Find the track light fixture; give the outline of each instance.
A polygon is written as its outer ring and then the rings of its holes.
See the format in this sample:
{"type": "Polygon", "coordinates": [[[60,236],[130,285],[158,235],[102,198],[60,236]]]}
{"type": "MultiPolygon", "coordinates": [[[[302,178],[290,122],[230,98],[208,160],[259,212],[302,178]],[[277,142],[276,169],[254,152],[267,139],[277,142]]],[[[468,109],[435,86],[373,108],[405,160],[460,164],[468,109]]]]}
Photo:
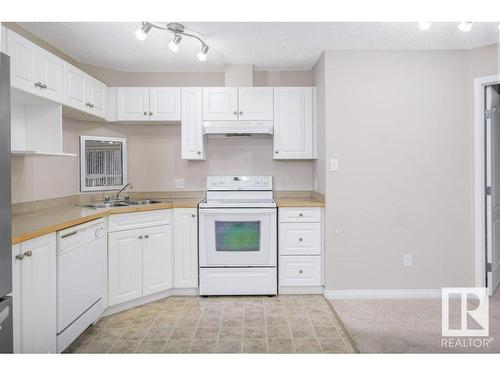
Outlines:
{"type": "Polygon", "coordinates": [[[201,44],[201,48],[197,55],[198,59],[201,61],[206,61],[209,47],[205,41],[198,36],[191,33],[185,31],[184,25],[177,23],[169,23],[165,25],[149,22],[143,22],[140,28],[135,32],[137,39],[143,41],[147,38],[147,33],[153,28],[164,30],[172,32],[174,36],[172,40],[168,45],[171,51],[177,52],[179,48],[180,44],[182,40],[182,36],[186,36],[198,40],[201,44]]]}

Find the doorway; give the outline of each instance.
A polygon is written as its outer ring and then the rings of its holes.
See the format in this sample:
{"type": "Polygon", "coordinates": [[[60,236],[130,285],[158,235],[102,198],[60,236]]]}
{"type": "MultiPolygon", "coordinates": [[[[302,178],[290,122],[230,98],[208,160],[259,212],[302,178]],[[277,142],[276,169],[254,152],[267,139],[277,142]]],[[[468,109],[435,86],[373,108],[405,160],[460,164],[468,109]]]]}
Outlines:
{"type": "Polygon", "coordinates": [[[477,287],[487,287],[490,295],[494,294],[500,283],[500,75],[475,79],[475,234],[476,246],[475,283],[477,287]]]}

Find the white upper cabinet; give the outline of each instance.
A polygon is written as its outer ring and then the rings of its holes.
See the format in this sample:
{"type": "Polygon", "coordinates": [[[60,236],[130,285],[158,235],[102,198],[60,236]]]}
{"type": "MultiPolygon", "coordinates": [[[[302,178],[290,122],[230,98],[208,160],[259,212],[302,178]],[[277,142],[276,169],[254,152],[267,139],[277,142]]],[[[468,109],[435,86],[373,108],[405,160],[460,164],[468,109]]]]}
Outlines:
{"type": "Polygon", "coordinates": [[[65,64],[65,98],[66,96],[65,104],[79,110],[84,111],[86,110],[86,98],[87,94],[86,81],[86,75],[84,72],[69,64],[65,64]]]}
{"type": "Polygon", "coordinates": [[[239,111],[238,108],[238,89],[235,87],[207,87],[203,89],[203,120],[208,121],[212,121],[237,120],[239,111]]]}
{"type": "Polygon", "coordinates": [[[65,64],[63,60],[41,48],[37,48],[35,63],[35,76],[38,81],[34,83],[38,89],[42,90],[41,95],[54,101],[62,103],[64,99],[64,70],[65,64]]]}
{"type": "Polygon", "coordinates": [[[119,87],[117,93],[117,100],[118,104],[117,117],[117,121],[141,121],[149,119],[149,88],[145,87],[119,87]]]}
{"type": "Polygon", "coordinates": [[[197,212],[197,208],[176,208],[174,211],[174,288],[198,288],[198,233],[197,212]]]}
{"type": "Polygon", "coordinates": [[[181,118],[181,89],[176,87],[155,87],[149,89],[150,117],[150,121],[179,121],[181,118]]]}
{"type": "Polygon", "coordinates": [[[202,88],[198,87],[190,87],[188,88],[182,88],[182,109],[181,130],[182,152],[182,159],[191,160],[203,160],[206,158],[203,132],[202,107],[202,88]]]}
{"type": "Polygon", "coordinates": [[[273,120],[273,87],[240,87],[238,90],[238,94],[239,120],[273,120]]]}
{"type": "Polygon", "coordinates": [[[11,59],[11,84],[12,86],[22,90],[38,94],[37,89],[34,85],[36,81],[35,78],[35,60],[38,47],[26,39],[7,29],[7,52],[11,59]]]}
{"type": "Polygon", "coordinates": [[[107,106],[107,88],[105,84],[93,78],[94,77],[87,76],[86,83],[87,90],[86,91],[87,94],[86,111],[100,117],[105,118],[106,114],[107,106]]]}
{"type": "Polygon", "coordinates": [[[313,88],[309,87],[280,87],[274,89],[274,159],[313,159],[314,155],[313,134],[315,133],[313,127],[313,88]]]}
{"type": "Polygon", "coordinates": [[[152,88],[142,87],[119,87],[117,90],[117,121],[179,121],[181,118],[181,92],[180,88],[157,87],[152,88]]]}

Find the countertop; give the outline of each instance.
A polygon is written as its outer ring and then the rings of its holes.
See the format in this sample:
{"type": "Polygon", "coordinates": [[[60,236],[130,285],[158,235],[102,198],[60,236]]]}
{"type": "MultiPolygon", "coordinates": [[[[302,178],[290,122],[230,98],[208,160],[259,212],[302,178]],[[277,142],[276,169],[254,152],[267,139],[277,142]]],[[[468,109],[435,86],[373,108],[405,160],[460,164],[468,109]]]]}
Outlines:
{"type": "Polygon", "coordinates": [[[12,215],[12,244],[16,244],[21,242],[83,223],[99,218],[114,214],[145,211],[174,208],[196,208],[200,199],[183,198],[177,199],[157,199],[163,203],[158,203],[149,205],[120,207],[99,209],[94,209],[86,208],[74,205],[66,205],[43,209],[26,213],[16,214],[12,215]]]}
{"type": "Polygon", "coordinates": [[[325,202],[309,197],[285,197],[279,198],[275,197],[274,199],[277,204],[278,208],[297,207],[325,207],[325,202]]]}

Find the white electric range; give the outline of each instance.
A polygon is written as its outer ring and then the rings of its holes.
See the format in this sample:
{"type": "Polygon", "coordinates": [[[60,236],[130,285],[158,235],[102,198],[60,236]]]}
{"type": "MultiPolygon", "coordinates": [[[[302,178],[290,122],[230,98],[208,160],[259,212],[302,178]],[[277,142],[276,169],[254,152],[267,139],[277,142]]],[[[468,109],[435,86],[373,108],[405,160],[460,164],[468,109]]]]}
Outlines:
{"type": "Polygon", "coordinates": [[[277,209],[273,197],[273,176],[208,176],[207,181],[207,198],[199,204],[199,253],[200,275],[200,295],[277,295],[277,209]]]}

